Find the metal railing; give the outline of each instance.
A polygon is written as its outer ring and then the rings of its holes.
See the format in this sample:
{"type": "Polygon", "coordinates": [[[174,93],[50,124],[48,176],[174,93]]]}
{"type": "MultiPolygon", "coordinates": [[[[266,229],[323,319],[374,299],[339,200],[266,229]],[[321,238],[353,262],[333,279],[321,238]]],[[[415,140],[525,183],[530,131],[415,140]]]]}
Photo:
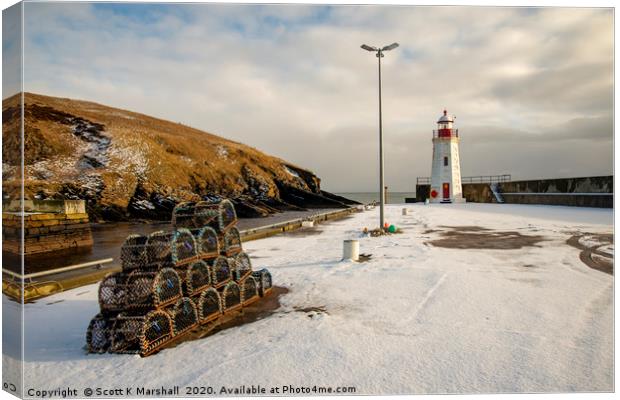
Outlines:
{"type": "Polygon", "coordinates": [[[416,181],[416,185],[421,185],[430,184],[431,182],[431,181],[430,177],[417,177],[416,181]]]}
{"type": "MultiPolygon", "coordinates": [[[[504,174],[502,175],[474,176],[468,177],[461,177],[461,184],[470,183],[498,183],[507,182],[511,181],[511,174],[504,174]]],[[[420,185],[431,184],[431,177],[417,177],[416,181],[416,185],[420,185]]]]}
{"type": "Polygon", "coordinates": [[[22,280],[28,280],[34,278],[56,274],[58,273],[93,267],[101,268],[105,264],[113,262],[113,258],[104,259],[68,266],[39,272],[31,273],[23,275],[14,272],[4,268],[2,270],[3,273],[8,275],[14,278],[22,280]]]}
{"type": "Polygon", "coordinates": [[[461,179],[461,183],[498,183],[507,182],[511,181],[511,174],[504,174],[502,175],[480,176],[464,177],[461,179]]]}

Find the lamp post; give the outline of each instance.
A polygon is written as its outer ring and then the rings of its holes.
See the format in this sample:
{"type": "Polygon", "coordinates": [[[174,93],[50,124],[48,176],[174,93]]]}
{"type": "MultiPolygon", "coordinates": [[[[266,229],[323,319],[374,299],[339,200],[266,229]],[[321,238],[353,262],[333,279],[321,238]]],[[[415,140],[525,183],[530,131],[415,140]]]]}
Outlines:
{"type": "Polygon", "coordinates": [[[363,49],[371,52],[375,52],[378,60],[379,105],[379,151],[380,173],[380,229],[384,229],[384,205],[385,201],[384,180],[383,140],[382,125],[382,118],[381,73],[381,58],[384,57],[384,52],[392,50],[398,47],[400,45],[395,42],[390,45],[378,48],[364,44],[360,46],[363,49]]]}

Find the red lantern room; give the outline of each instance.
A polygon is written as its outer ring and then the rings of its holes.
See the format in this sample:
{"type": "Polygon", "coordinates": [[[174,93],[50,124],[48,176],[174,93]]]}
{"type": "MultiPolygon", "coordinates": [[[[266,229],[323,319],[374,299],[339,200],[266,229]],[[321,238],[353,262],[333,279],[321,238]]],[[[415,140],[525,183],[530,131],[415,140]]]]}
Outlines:
{"type": "Polygon", "coordinates": [[[447,110],[444,109],[443,114],[437,122],[439,128],[435,131],[433,131],[433,137],[439,137],[443,138],[458,137],[458,129],[453,128],[454,117],[447,114],[447,110]]]}

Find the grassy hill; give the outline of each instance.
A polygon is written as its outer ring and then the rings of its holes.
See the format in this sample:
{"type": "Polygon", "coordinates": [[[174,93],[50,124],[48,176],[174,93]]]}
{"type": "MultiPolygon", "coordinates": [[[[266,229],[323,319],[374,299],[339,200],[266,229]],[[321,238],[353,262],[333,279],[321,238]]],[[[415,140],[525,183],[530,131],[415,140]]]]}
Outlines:
{"type": "MultiPolygon", "coordinates": [[[[86,199],[91,217],[112,220],[131,218],[167,219],[176,202],[218,197],[232,198],[241,216],[260,216],[280,210],[308,207],[339,207],[348,201],[320,190],[320,178],[310,171],[242,144],[180,124],[91,102],[24,93],[24,178],[26,198],[86,199]]],[[[3,199],[19,197],[20,167],[20,97],[16,95],[3,101],[3,199]]]]}

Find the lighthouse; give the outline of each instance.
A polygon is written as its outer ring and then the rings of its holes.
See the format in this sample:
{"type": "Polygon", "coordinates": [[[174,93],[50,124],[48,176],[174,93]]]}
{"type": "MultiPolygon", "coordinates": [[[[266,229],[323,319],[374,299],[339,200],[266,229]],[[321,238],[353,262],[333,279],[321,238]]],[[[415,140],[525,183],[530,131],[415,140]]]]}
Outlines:
{"type": "Polygon", "coordinates": [[[442,115],[437,122],[439,128],[433,131],[433,151],[430,196],[430,202],[435,203],[461,203],[466,201],[462,196],[462,192],[459,151],[459,138],[458,129],[453,129],[454,116],[448,115],[447,110],[444,110],[442,115]]]}

